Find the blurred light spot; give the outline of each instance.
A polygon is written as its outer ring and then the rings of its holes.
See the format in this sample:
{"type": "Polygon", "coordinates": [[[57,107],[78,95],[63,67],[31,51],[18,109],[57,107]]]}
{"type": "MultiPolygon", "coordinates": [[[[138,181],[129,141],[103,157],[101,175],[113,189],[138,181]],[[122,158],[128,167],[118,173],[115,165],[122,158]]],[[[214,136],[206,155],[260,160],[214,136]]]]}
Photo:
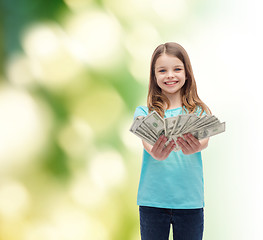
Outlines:
{"type": "Polygon", "coordinates": [[[107,88],[97,85],[97,86],[87,91],[86,95],[79,99],[78,99],[76,103],[73,102],[71,108],[72,114],[83,119],[88,122],[89,125],[93,130],[95,134],[102,134],[106,131],[112,128],[118,121],[122,114],[123,106],[123,100],[115,90],[111,87],[107,88]]]}
{"type": "Polygon", "coordinates": [[[106,231],[101,224],[101,231],[100,231],[96,233],[94,231],[96,227],[97,223],[95,219],[92,219],[88,218],[86,214],[80,210],[65,206],[61,206],[56,208],[53,213],[52,220],[52,221],[56,227],[56,229],[60,234],[61,239],[69,240],[74,239],[101,239],[98,234],[105,235],[106,231]]]}
{"type": "Polygon", "coordinates": [[[75,116],[72,116],[70,122],[69,120],[69,124],[62,128],[62,129],[58,137],[59,143],[60,145],[70,157],[75,158],[82,158],[86,156],[87,154],[91,152],[91,144],[93,136],[93,132],[89,125],[88,126],[87,122],[82,119],[75,116]]]}
{"type": "Polygon", "coordinates": [[[127,36],[125,46],[126,44],[127,49],[131,55],[135,58],[139,58],[137,59],[143,58],[143,60],[147,60],[148,58],[148,61],[157,45],[160,41],[160,37],[158,32],[157,31],[154,26],[149,23],[145,22],[134,22],[130,31],[127,36]]]}
{"type": "Polygon", "coordinates": [[[131,73],[135,78],[135,79],[144,83],[144,84],[148,84],[149,75],[150,71],[150,62],[152,54],[154,50],[160,43],[160,39],[159,35],[157,31],[153,26],[148,23],[142,22],[135,22],[131,31],[127,35],[125,45],[131,56],[131,59],[129,65],[129,69],[131,73]]]}
{"type": "Polygon", "coordinates": [[[80,171],[76,174],[76,178],[72,183],[70,193],[75,202],[80,205],[89,208],[95,209],[108,202],[109,198],[109,191],[113,188],[122,185],[125,179],[126,169],[122,157],[115,151],[112,150],[99,153],[92,157],[88,164],[86,171],[80,171]]]}
{"type": "Polygon", "coordinates": [[[75,10],[81,10],[87,8],[92,2],[92,0],[64,0],[64,1],[70,9],[75,10]]]}
{"type": "Polygon", "coordinates": [[[123,142],[130,151],[136,152],[141,150],[142,148],[142,144],[140,139],[132,133],[129,130],[132,124],[133,120],[133,118],[131,118],[124,121],[120,124],[119,133],[123,142]]]}
{"type": "Polygon", "coordinates": [[[78,15],[73,16],[68,22],[67,26],[68,32],[71,37],[71,48],[72,52],[78,59],[83,60],[93,67],[99,69],[108,70],[112,68],[117,63],[119,63],[121,50],[120,37],[120,28],[119,24],[115,18],[101,11],[95,10],[89,10],[89,12],[85,12],[78,15]]]}
{"type": "Polygon", "coordinates": [[[108,201],[107,194],[107,192],[99,188],[93,183],[91,181],[89,177],[85,172],[84,175],[79,175],[72,183],[70,193],[74,201],[78,204],[87,208],[91,208],[94,209],[98,208],[104,203],[108,201]]]}
{"type": "Polygon", "coordinates": [[[16,170],[27,167],[29,162],[33,160],[36,153],[38,153],[46,142],[49,131],[50,123],[44,110],[44,108],[40,109],[41,105],[38,105],[35,100],[30,97],[26,92],[6,87],[3,87],[0,91],[0,164],[0,172],[6,173],[10,170],[16,170]]]}
{"type": "Polygon", "coordinates": [[[90,163],[89,168],[89,175],[92,182],[98,187],[106,191],[108,189],[115,186],[122,184],[125,177],[126,170],[123,161],[122,157],[116,152],[114,151],[106,151],[108,152],[99,153],[98,155],[94,156],[90,163]]]}
{"type": "Polygon", "coordinates": [[[23,236],[22,240],[34,240],[36,239],[41,240],[55,240],[60,239],[60,235],[59,233],[53,225],[47,222],[40,221],[36,223],[31,223],[25,228],[24,233],[24,238],[23,236]]]}
{"type": "Polygon", "coordinates": [[[25,187],[20,183],[13,181],[5,181],[1,183],[0,188],[0,214],[6,218],[17,218],[22,217],[21,215],[25,213],[25,212],[29,206],[29,198],[28,193],[25,187]]]}
{"type": "Polygon", "coordinates": [[[31,66],[31,64],[29,60],[25,55],[17,54],[13,56],[12,56],[10,60],[8,61],[7,66],[7,73],[9,81],[13,83],[14,85],[19,86],[26,86],[30,85],[35,82],[32,71],[31,66]]]}
{"type": "Polygon", "coordinates": [[[43,24],[37,24],[32,26],[28,29],[26,30],[23,41],[23,45],[25,50],[29,56],[38,57],[41,59],[49,59],[51,54],[52,55],[56,53],[56,52],[60,47],[61,40],[59,38],[59,34],[61,37],[61,31],[59,27],[53,24],[45,24],[41,23],[43,24]]]}
{"type": "Polygon", "coordinates": [[[66,240],[70,240],[74,239],[83,240],[91,239],[102,240],[109,240],[109,235],[107,230],[103,224],[95,218],[89,216],[81,209],[79,209],[73,206],[68,206],[61,202],[61,205],[57,205],[54,209],[50,215],[46,215],[45,220],[39,220],[30,224],[25,232],[23,239],[28,240],[33,240],[37,239],[42,240],[59,240],[57,239],[66,240]]]}
{"type": "Polygon", "coordinates": [[[150,60],[150,57],[147,62],[144,62],[140,60],[138,61],[135,60],[137,59],[131,59],[131,60],[128,67],[130,72],[136,81],[140,82],[145,85],[148,85],[149,82],[150,66],[151,65],[147,64],[150,60]]]}
{"type": "Polygon", "coordinates": [[[43,23],[41,24],[37,24],[30,27],[24,32],[22,43],[25,51],[29,58],[31,70],[36,80],[40,81],[40,83],[47,87],[54,88],[63,86],[68,83],[80,72],[82,71],[82,66],[79,60],[75,58],[70,49],[69,45],[69,39],[60,27],[53,23],[43,23]]]}
{"type": "Polygon", "coordinates": [[[155,11],[161,18],[163,20],[168,22],[178,20],[184,16],[186,12],[187,8],[186,3],[188,1],[182,0],[175,0],[177,1],[171,0],[153,0],[152,2],[152,6],[155,11]]]}
{"type": "Polygon", "coordinates": [[[140,21],[145,19],[146,18],[151,17],[152,13],[151,15],[152,10],[149,6],[151,5],[151,0],[143,0],[145,1],[137,0],[128,0],[124,1],[114,0],[103,0],[104,5],[107,10],[114,13],[119,19],[123,19],[123,22],[128,22],[129,24],[134,21],[140,21]]]}

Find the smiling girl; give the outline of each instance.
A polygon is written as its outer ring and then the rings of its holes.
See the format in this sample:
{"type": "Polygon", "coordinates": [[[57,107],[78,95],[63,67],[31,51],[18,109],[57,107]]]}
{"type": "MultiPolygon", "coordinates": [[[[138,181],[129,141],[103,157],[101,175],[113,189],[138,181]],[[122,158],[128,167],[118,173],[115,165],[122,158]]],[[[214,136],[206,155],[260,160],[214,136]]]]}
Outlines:
{"type": "MultiPolygon", "coordinates": [[[[201,151],[208,146],[208,139],[199,140],[189,133],[184,135],[184,139],[179,137],[176,142],[171,141],[165,148],[165,144],[168,139],[164,136],[160,137],[153,146],[142,140],[144,149],[142,166],[137,199],[140,215],[140,231],[142,240],[168,240],[171,224],[173,228],[173,237],[177,240],[201,240],[203,235],[204,223],[204,187],[201,151]],[[172,151],[177,143],[183,150],[176,152],[172,151]]],[[[151,61],[150,78],[147,102],[147,106],[141,106],[137,107],[134,115],[134,119],[139,116],[145,116],[155,110],[161,116],[165,118],[172,117],[182,114],[195,113],[199,115],[207,114],[211,114],[210,110],[199,98],[197,92],[196,84],[188,54],[182,46],[173,42],[158,45],[153,54],[151,61]]]]}

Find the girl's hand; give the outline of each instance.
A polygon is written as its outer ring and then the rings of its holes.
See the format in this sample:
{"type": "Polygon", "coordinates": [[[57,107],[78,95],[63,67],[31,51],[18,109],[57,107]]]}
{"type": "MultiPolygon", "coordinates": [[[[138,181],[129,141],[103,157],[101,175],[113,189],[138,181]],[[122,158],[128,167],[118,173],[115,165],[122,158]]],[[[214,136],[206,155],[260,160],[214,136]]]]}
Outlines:
{"type": "Polygon", "coordinates": [[[197,139],[190,133],[188,133],[183,135],[185,139],[185,140],[179,136],[176,142],[182,149],[182,152],[187,155],[195,153],[201,151],[201,144],[198,139],[197,139]]]}
{"type": "Polygon", "coordinates": [[[161,161],[166,159],[169,155],[176,145],[173,139],[165,148],[165,144],[167,140],[167,138],[163,135],[162,134],[153,146],[150,152],[151,156],[157,160],[161,161]]]}

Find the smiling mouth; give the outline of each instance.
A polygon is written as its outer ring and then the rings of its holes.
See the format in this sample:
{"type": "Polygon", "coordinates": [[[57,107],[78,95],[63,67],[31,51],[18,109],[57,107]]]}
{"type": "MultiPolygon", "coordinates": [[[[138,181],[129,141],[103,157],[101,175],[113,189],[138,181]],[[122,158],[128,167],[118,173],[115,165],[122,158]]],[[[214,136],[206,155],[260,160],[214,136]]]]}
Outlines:
{"type": "Polygon", "coordinates": [[[174,85],[178,83],[178,81],[172,81],[168,82],[165,82],[166,85],[174,85]]]}

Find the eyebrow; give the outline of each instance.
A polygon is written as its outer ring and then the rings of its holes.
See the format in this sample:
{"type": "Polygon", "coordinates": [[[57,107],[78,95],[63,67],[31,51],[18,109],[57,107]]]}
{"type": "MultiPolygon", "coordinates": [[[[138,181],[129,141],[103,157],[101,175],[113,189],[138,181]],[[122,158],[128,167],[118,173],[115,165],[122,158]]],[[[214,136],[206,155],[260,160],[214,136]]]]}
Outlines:
{"type": "MultiPolygon", "coordinates": [[[[173,67],[185,67],[182,65],[176,65],[173,67]]],[[[165,68],[165,66],[159,66],[161,67],[157,67],[156,69],[165,68]]]]}

